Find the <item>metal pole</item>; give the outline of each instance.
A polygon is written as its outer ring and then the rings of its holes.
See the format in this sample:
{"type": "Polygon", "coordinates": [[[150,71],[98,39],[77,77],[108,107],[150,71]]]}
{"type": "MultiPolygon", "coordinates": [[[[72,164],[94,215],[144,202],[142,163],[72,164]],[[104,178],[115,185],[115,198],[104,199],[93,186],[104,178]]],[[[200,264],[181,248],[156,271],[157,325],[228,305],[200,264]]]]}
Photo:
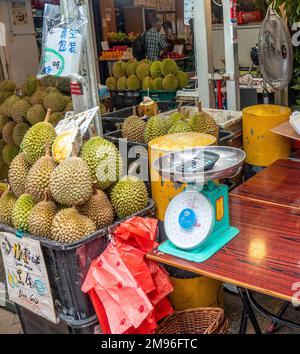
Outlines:
{"type": "Polygon", "coordinates": [[[236,18],[233,17],[233,6],[236,5],[237,0],[223,0],[223,7],[224,29],[225,54],[226,68],[226,73],[229,77],[229,80],[227,82],[227,94],[228,110],[240,110],[240,100],[239,77],[239,63],[238,48],[237,27],[237,23],[236,18]]]}
{"type": "Polygon", "coordinates": [[[196,68],[198,79],[198,89],[199,99],[202,103],[202,106],[206,108],[214,108],[214,93],[213,82],[210,80],[214,70],[213,67],[212,38],[212,29],[211,6],[211,0],[198,0],[194,2],[194,39],[196,68]]]}

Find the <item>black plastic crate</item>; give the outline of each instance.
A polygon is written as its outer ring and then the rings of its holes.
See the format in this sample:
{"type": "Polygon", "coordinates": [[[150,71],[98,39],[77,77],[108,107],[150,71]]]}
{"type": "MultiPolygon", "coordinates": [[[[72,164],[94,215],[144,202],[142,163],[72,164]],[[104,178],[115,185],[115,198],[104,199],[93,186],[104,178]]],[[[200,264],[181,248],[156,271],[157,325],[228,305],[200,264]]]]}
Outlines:
{"type": "Polygon", "coordinates": [[[131,107],[137,105],[141,102],[140,92],[138,91],[119,91],[115,90],[117,91],[111,91],[111,97],[113,105],[116,109],[121,109],[125,107],[131,107]]]}
{"type": "Polygon", "coordinates": [[[96,316],[88,321],[84,322],[78,323],[78,326],[71,326],[61,321],[57,325],[51,322],[38,315],[37,315],[23,307],[16,305],[17,313],[18,314],[22,329],[24,334],[90,334],[101,333],[101,329],[98,322],[96,316]]]}
{"type": "MultiPolygon", "coordinates": [[[[75,327],[81,326],[82,322],[91,321],[95,316],[95,312],[89,297],[81,291],[81,287],[92,261],[100,255],[106,248],[109,241],[107,236],[110,229],[126,219],[116,221],[112,226],[99,230],[93,234],[79,240],[79,241],[67,244],[57,242],[44,238],[34,236],[27,234],[24,235],[40,241],[44,257],[55,306],[59,318],[65,322],[68,326],[75,327]]],[[[150,199],[147,207],[141,211],[127,218],[134,216],[146,216],[154,213],[154,202],[150,199]]],[[[4,231],[16,234],[16,230],[0,223],[0,231],[4,231]]]]}
{"type": "MultiPolygon", "coordinates": [[[[107,113],[101,116],[103,129],[104,134],[115,131],[119,129],[122,122],[128,117],[133,114],[133,108],[135,107],[137,112],[138,108],[138,105],[133,105],[133,106],[125,108],[123,108],[113,112],[107,113]]],[[[175,101],[166,101],[164,102],[156,102],[158,103],[159,111],[162,113],[175,109],[178,107],[179,103],[175,101]]],[[[144,117],[145,120],[149,118],[150,117],[144,117]]]]}

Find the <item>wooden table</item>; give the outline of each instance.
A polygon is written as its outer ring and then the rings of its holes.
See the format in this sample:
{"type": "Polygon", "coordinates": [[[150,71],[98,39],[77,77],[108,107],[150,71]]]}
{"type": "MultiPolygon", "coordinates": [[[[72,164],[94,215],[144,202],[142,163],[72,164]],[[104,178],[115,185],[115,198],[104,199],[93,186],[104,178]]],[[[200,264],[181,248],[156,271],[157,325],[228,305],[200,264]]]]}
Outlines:
{"type": "Polygon", "coordinates": [[[287,122],[282,123],[271,130],[272,132],[288,138],[295,140],[300,141],[300,136],[291,125],[288,120],[287,122]]]}
{"type": "Polygon", "coordinates": [[[300,328],[298,324],[282,320],[280,316],[270,314],[256,303],[251,291],[257,292],[288,301],[285,305],[292,301],[296,291],[294,285],[300,281],[300,211],[299,205],[300,179],[300,163],[280,160],[248,181],[231,193],[230,202],[231,225],[240,229],[240,234],[208,260],[202,263],[195,263],[162,253],[156,250],[146,256],[151,260],[166,264],[218,280],[232,284],[237,286],[244,305],[244,309],[241,324],[240,333],[245,333],[247,316],[249,318],[256,332],[261,333],[259,326],[254,313],[253,307],[272,319],[276,319],[280,323],[300,328]]]}

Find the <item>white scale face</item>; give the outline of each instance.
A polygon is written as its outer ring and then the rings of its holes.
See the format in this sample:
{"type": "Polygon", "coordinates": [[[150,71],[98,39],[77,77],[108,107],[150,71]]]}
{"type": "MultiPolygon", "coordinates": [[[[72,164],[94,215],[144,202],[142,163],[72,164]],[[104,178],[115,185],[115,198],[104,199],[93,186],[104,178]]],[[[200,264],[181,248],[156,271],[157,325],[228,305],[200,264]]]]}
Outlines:
{"type": "Polygon", "coordinates": [[[202,194],[196,191],[186,191],[175,197],[170,203],[167,209],[165,217],[164,225],[167,237],[176,247],[183,249],[192,249],[200,245],[209,235],[213,229],[215,217],[214,216],[214,210],[210,201],[202,194]]]}

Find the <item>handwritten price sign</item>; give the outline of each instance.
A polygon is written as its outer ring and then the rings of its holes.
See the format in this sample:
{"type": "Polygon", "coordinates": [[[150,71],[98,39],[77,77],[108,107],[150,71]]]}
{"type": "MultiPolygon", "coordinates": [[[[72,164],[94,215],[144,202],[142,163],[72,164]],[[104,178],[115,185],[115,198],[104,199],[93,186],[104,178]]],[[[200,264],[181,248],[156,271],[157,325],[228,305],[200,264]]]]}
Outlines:
{"type": "Polygon", "coordinates": [[[40,75],[65,76],[76,76],[79,72],[82,41],[82,36],[79,31],[76,29],[65,27],[58,27],[50,30],[47,34],[45,46],[43,53],[41,69],[40,75]]]}
{"type": "Polygon", "coordinates": [[[8,292],[10,300],[23,307],[47,319],[52,322],[57,323],[56,315],[47,272],[44,261],[42,250],[39,242],[26,237],[19,239],[13,234],[5,232],[0,232],[0,246],[6,275],[8,292]]]}

